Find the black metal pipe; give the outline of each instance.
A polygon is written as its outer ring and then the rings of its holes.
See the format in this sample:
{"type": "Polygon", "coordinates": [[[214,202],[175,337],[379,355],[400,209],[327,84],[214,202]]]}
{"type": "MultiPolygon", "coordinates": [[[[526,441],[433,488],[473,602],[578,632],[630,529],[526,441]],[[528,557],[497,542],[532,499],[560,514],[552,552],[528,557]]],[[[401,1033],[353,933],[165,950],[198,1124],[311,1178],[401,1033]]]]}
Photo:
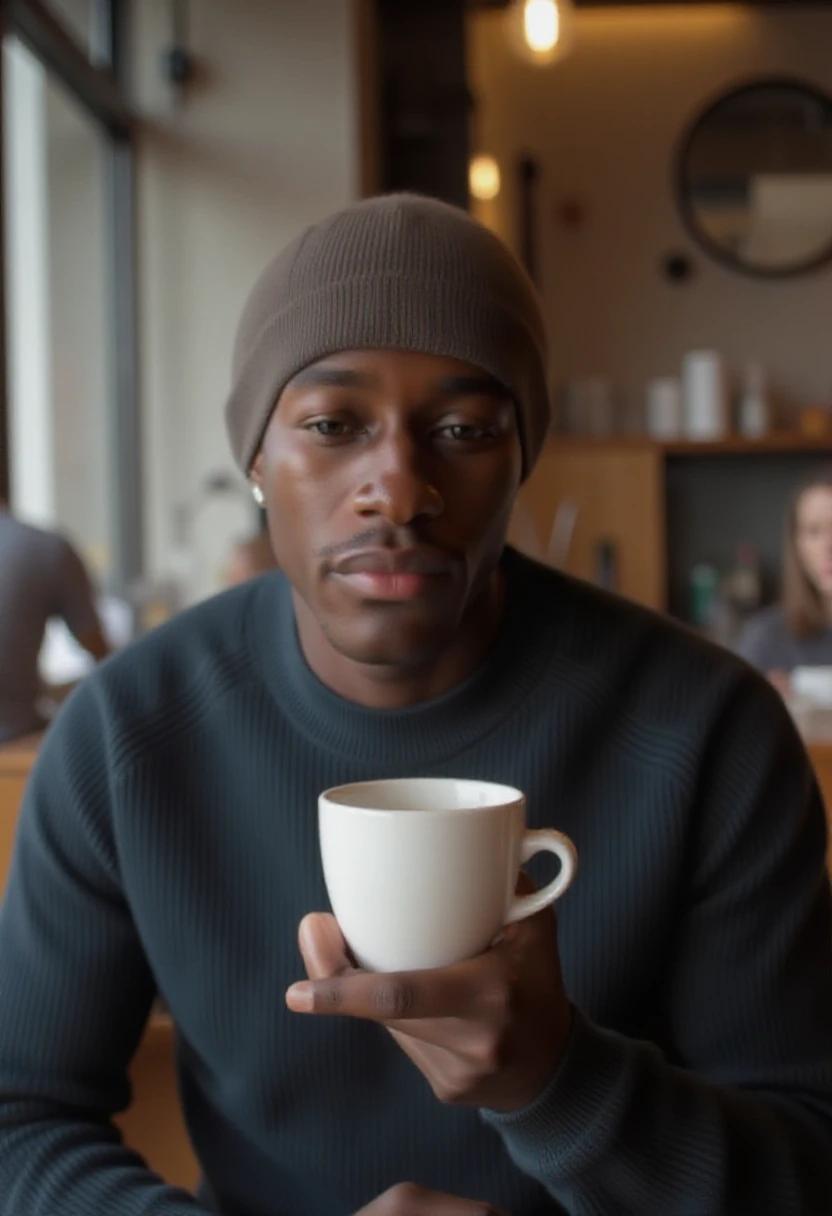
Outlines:
{"type": "Polygon", "coordinates": [[[539,179],[539,163],[532,157],[527,155],[520,158],[518,166],[520,209],[519,222],[519,243],[523,262],[534,283],[539,281],[539,273],[537,250],[537,223],[536,190],[539,179]]]}

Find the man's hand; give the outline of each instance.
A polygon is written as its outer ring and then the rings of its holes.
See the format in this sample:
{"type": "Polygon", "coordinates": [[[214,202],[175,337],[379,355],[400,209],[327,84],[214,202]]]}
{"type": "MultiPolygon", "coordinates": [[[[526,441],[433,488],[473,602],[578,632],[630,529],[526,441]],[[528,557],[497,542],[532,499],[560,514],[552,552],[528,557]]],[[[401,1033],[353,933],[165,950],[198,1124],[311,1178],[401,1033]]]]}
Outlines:
{"type": "Polygon", "coordinates": [[[360,1211],[356,1216],[504,1216],[488,1203],[462,1199],[422,1188],[410,1183],[396,1185],[360,1211]]]}
{"type": "Polygon", "coordinates": [[[300,925],[299,942],[309,980],[292,986],[286,996],[288,1008],[299,1013],[350,1016],[383,1024],[427,1079],[437,1097],[446,1103],[474,1105],[503,1112],[518,1110],[536,1099],[552,1078],[562,1057],[571,1026],[571,1008],[562,983],[554,914],[549,909],[507,927],[498,943],[477,958],[443,969],[380,975],[358,970],[351,962],[341,931],[331,914],[311,914],[300,925]]]}

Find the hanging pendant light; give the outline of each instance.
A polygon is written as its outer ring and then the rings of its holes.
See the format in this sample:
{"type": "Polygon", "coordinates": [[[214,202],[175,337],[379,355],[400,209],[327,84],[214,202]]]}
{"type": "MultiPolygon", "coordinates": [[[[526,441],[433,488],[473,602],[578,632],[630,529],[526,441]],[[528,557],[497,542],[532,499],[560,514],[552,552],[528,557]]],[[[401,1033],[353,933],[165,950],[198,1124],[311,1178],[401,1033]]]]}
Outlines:
{"type": "Polygon", "coordinates": [[[492,201],[499,195],[501,187],[501,177],[499,165],[494,157],[487,154],[479,154],[472,158],[469,165],[469,192],[471,196],[479,201],[492,201]]]}
{"type": "Polygon", "coordinates": [[[539,66],[546,66],[563,57],[571,48],[574,39],[576,16],[573,0],[512,0],[506,14],[511,42],[516,52],[527,61],[539,66]]]}

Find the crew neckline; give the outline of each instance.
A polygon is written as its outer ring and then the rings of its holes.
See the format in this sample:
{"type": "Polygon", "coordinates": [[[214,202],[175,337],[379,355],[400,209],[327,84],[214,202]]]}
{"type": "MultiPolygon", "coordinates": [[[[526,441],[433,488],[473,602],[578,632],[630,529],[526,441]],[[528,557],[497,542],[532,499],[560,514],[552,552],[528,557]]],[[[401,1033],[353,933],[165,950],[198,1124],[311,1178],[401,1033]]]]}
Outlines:
{"type": "Polygon", "coordinates": [[[298,638],[290,585],[282,573],[263,580],[253,604],[256,659],[272,696],[297,730],[317,746],[342,755],[371,761],[381,773],[387,768],[400,772],[405,764],[415,768],[453,758],[495,730],[525,702],[543,676],[546,666],[538,643],[547,625],[542,602],[546,598],[551,613],[551,598],[539,595],[542,568],[507,546],[500,561],[506,580],[506,597],[502,617],[490,649],[472,674],[454,688],[424,703],[400,709],[368,708],[341,696],[324,684],[308,665],[298,638]]]}

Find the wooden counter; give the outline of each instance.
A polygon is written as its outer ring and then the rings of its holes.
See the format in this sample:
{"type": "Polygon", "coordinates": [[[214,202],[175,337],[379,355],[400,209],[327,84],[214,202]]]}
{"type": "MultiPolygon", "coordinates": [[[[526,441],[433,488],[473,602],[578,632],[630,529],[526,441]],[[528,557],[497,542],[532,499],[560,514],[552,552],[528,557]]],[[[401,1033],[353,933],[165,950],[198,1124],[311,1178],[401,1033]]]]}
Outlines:
{"type": "Polygon", "coordinates": [[[199,1168],[187,1134],[181,1112],[176,1081],[174,1029],[171,1019],[167,1015],[156,1014],[149,1023],[145,1035],[131,1066],[133,1100],[129,1110],[116,1119],[126,1143],[137,1150],[154,1170],[171,1184],[193,1191],[199,1179],[199,1168]]]}
{"type": "Polygon", "coordinates": [[[17,820],[26,781],[36,758],[42,735],[32,735],[12,743],[0,744],[0,895],[4,889],[12,850],[17,820]]]}

